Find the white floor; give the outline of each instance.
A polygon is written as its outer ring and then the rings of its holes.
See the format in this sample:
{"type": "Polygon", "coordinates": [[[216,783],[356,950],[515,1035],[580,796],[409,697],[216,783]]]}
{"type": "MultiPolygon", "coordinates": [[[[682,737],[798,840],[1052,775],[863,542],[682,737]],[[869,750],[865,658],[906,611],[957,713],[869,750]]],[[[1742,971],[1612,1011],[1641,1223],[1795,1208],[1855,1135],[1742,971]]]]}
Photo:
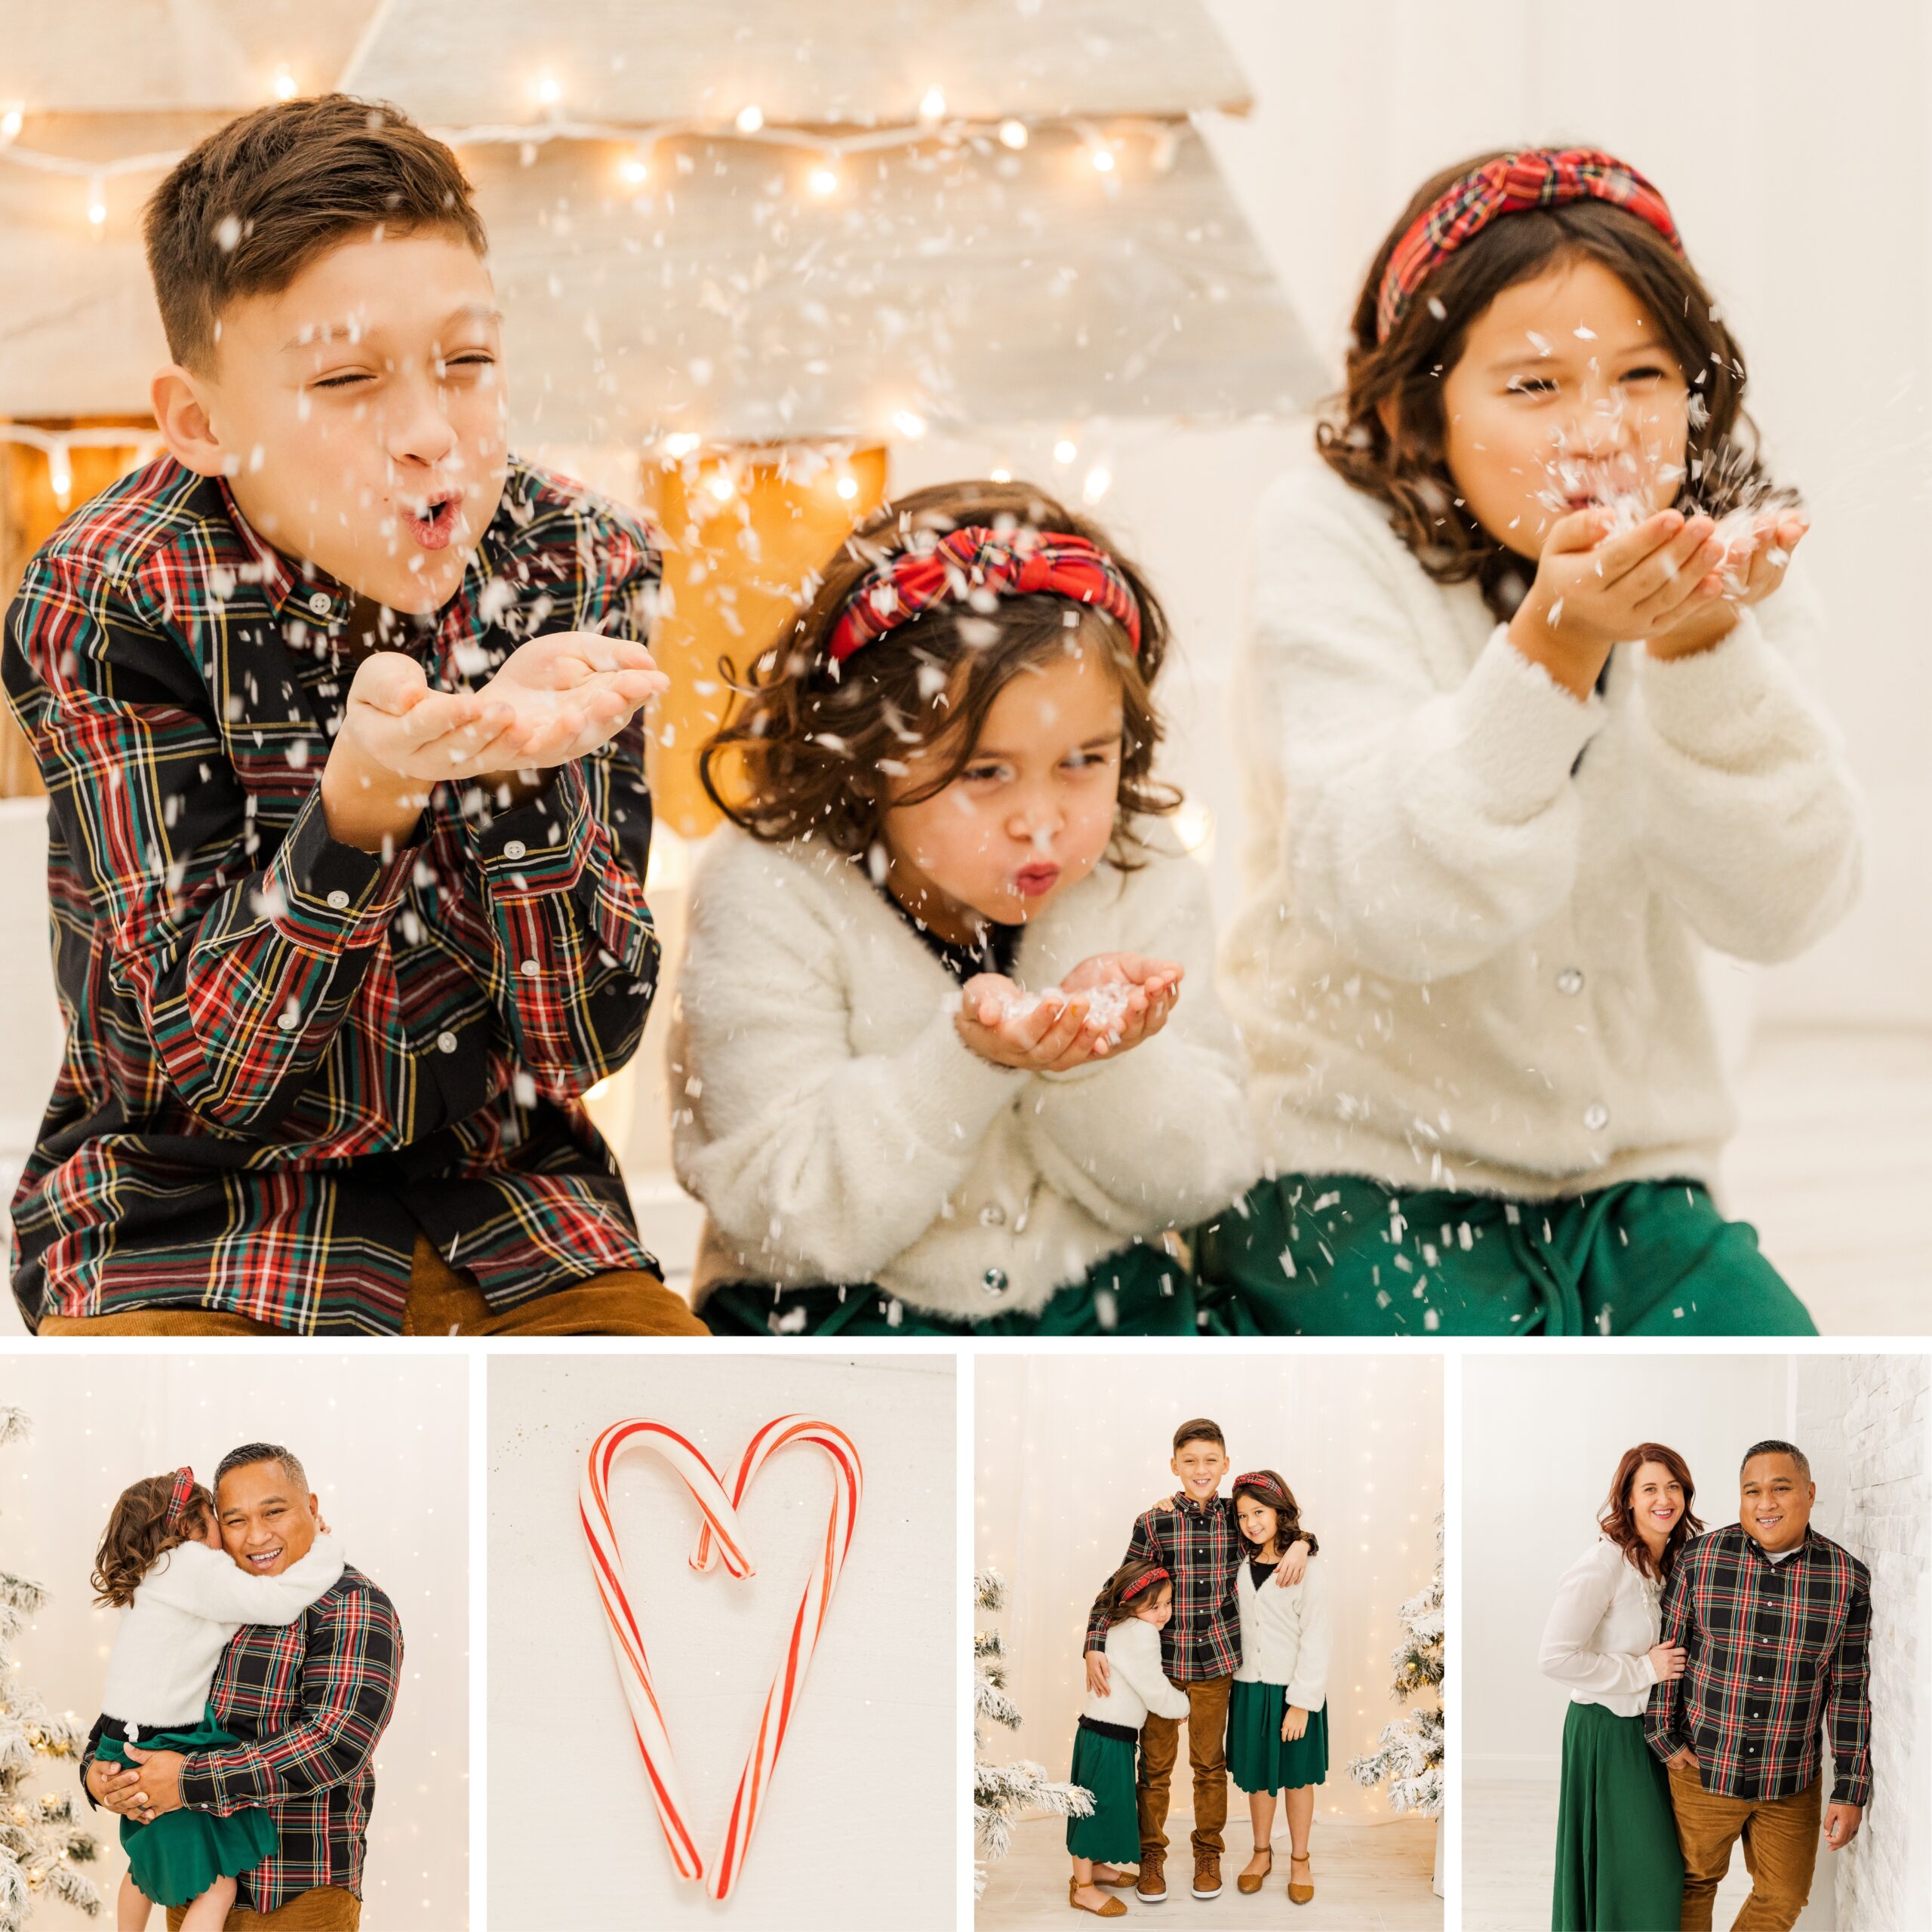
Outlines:
{"type": "MultiPolygon", "coordinates": [[[[1190,1897],[1191,1856],[1185,1849],[1188,1820],[1170,1819],[1174,1849],[1167,1869],[1170,1896],[1158,1907],[1141,1906],[1126,1892],[1129,1918],[1145,1927],[1171,1926],[1175,1932],[1215,1932],[1215,1928],[1243,1928],[1244,1932],[1438,1932],[1443,1924],[1443,1903],[1430,1890],[1436,1836],[1434,1821],[1397,1818],[1374,1824],[1317,1818],[1310,1849],[1317,1897],[1306,1906],[1291,1906],[1286,1897],[1287,1839],[1284,1831],[1277,1839],[1275,1873],[1261,1894],[1244,1897],[1235,1890],[1235,1878],[1250,1855],[1249,1833],[1244,1821],[1230,1818],[1222,1895],[1214,1901],[1196,1901],[1190,1897]]],[[[1040,1819],[1020,1826],[1009,1857],[992,1864],[975,1920],[977,1932],[1018,1932],[1035,1927],[1067,1932],[1075,1924],[1067,1900],[1068,1862],[1063,1820],[1040,1819]]]]}
{"type": "MultiPolygon", "coordinates": [[[[1546,1932],[1550,1923],[1558,1799],[1555,1783],[1467,1780],[1463,1785],[1463,1915],[1471,1932],[1546,1932]]],[[[1829,1932],[1835,1924],[1830,1855],[1821,1847],[1811,1899],[1798,1923],[1800,1932],[1829,1932]]],[[[1749,1889],[1740,1850],[1718,1897],[1713,1925],[1727,1928],[1749,1889]]]]}

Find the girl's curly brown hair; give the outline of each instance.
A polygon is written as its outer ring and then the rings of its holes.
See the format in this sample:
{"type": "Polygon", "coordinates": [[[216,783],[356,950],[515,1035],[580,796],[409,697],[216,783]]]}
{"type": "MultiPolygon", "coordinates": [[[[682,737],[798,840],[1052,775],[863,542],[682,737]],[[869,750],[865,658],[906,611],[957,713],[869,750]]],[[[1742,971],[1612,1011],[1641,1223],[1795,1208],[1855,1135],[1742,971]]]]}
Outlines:
{"type": "Polygon", "coordinates": [[[139,1480],[125,1491],[115,1505],[97,1552],[91,1582],[99,1604],[122,1608],[132,1604],[137,1586],[162,1555],[182,1543],[204,1537],[214,1509],[212,1495],[203,1484],[193,1484],[178,1527],[169,1527],[167,1509],[174,1486],[174,1473],[171,1472],[139,1480]]]}
{"type": "Polygon", "coordinates": [[[1692,395],[1687,468],[1675,507],[1718,518],[1731,509],[1796,497],[1774,488],[1759,457],[1756,431],[1742,406],[1746,374],[1742,353],[1696,269],[1641,217],[1594,198],[1496,218],[1434,267],[1385,342],[1377,341],[1377,294],[1390,255],[1411,224],[1459,178],[1511,151],[1498,149],[1443,170],[1421,186],[1377,251],[1354,309],[1344,389],[1315,432],[1320,454],[1346,481],[1388,506],[1394,528],[1429,576],[1442,583],[1475,580],[1493,614],[1506,621],[1521,601],[1534,568],[1486,531],[1463,503],[1445,460],[1441,381],[1461,358],[1470,326],[1503,291],[1569,258],[1592,258],[1618,277],[1650,312],[1682,369],[1692,395]]]}
{"type": "Polygon", "coordinates": [[[1086,645],[1098,645],[1118,679],[1124,704],[1121,775],[1112,863],[1128,869],[1134,817],[1172,813],[1181,795],[1150,775],[1163,729],[1149,692],[1170,641],[1166,616],[1146,580],[1096,526],[1030,484],[968,481],[929,486],[886,505],[859,528],[826,569],[789,632],[755,659],[741,681],[728,658],[719,670],[737,701],[699,755],[699,774],[706,792],[724,815],[759,839],[778,844],[815,836],[848,857],[867,853],[878,838],[889,805],[921,801],[946,789],[969,762],[992,701],[1014,675],[1086,645]],[[835,665],[826,641],[861,580],[921,531],[942,534],[967,524],[1060,531],[1086,537],[1112,557],[1139,608],[1142,636],[1137,655],[1114,620],[1048,592],[1001,598],[989,614],[948,600],[835,665]],[[909,754],[940,748],[938,774],[894,795],[909,754]]]}
{"type": "Polygon", "coordinates": [[[1126,1592],[1153,1571],[1166,1567],[1146,1560],[1134,1559],[1124,1563],[1111,1576],[1101,1591],[1099,1607],[1109,1628],[1134,1617],[1151,1601],[1157,1600],[1161,1588],[1171,1588],[1171,1579],[1142,1590],[1131,1601],[1124,1599],[1126,1592]]]}
{"type": "MultiPolygon", "coordinates": [[[[1295,1540],[1306,1538],[1310,1558],[1318,1553],[1318,1540],[1302,1525],[1299,1506],[1285,1481],[1275,1471],[1266,1469],[1251,1472],[1267,1478],[1280,1494],[1278,1497],[1254,1484],[1237,1484],[1231,1498],[1236,1505],[1244,1495],[1275,1513],[1277,1520],[1274,1542],[1278,1557],[1285,1556],[1295,1540]]],[[[1244,1552],[1251,1560],[1261,1561],[1263,1546],[1255,1544],[1237,1529],[1244,1552]]]]}

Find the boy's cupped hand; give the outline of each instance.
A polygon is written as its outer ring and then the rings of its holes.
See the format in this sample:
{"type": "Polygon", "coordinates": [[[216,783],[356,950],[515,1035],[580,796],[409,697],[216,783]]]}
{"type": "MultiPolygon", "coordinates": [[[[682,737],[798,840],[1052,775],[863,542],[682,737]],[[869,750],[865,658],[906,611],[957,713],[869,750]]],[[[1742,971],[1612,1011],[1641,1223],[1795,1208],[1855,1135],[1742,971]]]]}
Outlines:
{"type": "Polygon", "coordinates": [[[534,639],[516,649],[480,691],[449,693],[432,690],[418,660],[397,651],[376,653],[359,665],[349,691],[345,727],[366,756],[398,776],[430,783],[560,765],[593,751],[613,737],[638,708],[669,688],[647,649],[632,641],[570,632],[534,639]]]}

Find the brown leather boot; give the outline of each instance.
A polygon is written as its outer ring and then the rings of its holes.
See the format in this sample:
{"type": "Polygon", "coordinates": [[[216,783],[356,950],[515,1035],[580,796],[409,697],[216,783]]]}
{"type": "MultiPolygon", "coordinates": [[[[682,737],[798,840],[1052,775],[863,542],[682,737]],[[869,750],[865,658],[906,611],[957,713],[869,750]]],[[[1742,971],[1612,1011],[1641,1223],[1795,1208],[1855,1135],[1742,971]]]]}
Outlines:
{"type": "Polygon", "coordinates": [[[1164,1875],[1164,1853],[1143,1850],[1134,1889],[1137,1897],[1144,1904],[1152,1905],[1163,1902],[1168,1895],[1164,1875]]]}
{"type": "Polygon", "coordinates": [[[1297,1858],[1291,1855],[1289,1882],[1287,1888],[1288,1898],[1291,1903],[1301,1906],[1311,1902],[1315,1896],[1311,1863],[1306,1857],[1297,1858]],[[1301,1867],[1306,1874],[1306,1881],[1298,1881],[1295,1875],[1297,1866],[1301,1867]]]}
{"type": "Polygon", "coordinates": [[[1257,1873],[1242,1872],[1237,1878],[1237,1891],[1242,1895],[1254,1895],[1261,1891],[1266,1878],[1272,1874],[1272,1850],[1257,1854],[1265,1857],[1267,1862],[1257,1873]]]}
{"type": "Polygon", "coordinates": [[[1192,1896],[1197,1900],[1211,1900],[1220,1896],[1222,1888],[1220,1856],[1213,1853],[1198,1853],[1195,1857],[1192,1896]]]}

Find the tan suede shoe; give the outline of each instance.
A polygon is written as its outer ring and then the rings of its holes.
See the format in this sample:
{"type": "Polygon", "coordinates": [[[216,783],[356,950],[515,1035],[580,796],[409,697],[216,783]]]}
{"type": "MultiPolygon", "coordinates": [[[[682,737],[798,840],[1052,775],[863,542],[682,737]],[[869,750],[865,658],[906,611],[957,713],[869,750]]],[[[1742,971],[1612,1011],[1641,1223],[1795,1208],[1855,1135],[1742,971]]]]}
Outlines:
{"type": "Polygon", "coordinates": [[[1223,1888],[1219,1855],[1210,1853],[1196,1854],[1192,1895],[1197,1900],[1209,1900],[1219,1897],[1223,1888]]]}
{"type": "Polygon", "coordinates": [[[1104,1918],[1112,1918],[1127,1915],[1127,1908],[1120,1899],[1109,1897],[1098,1907],[1084,1904],[1078,1900],[1079,1881],[1069,1878],[1069,1904],[1072,1908],[1104,1918]]]}
{"type": "Polygon", "coordinates": [[[1312,1865],[1307,1858],[1294,1858],[1291,1855],[1290,1878],[1287,1887],[1287,1897],[1291,1903],[1299,1905],[1311,1903],[1315,1894],[1312,1881],[1312,1865]],[[1300,1866],[1307,1870],[1308,1882],[1298,1882],[1294,1875],[1296,1866],[1300,1866]]]}
{"type": "Polygon", "coordinates": [[[1134,1887],[1137,1897],[1144,1904],[1153,1905],[1163,1902],[1168,1895],[1164,1875],[1164,1855],[1144,1852],[1134,1887]]]}
{"type": "Polygon", "coordinates": [[[1097,1869],[1091,1882],[1100,1888],[1133,1889],[1137,1880],[1134,1873],[1115,1869],[1110,1877],[1100,1877],[1097,1869]]]}
{"type": "Polygon", "coordinates": [[[1244,1895],[1253,1895],[1262,1890],[1266,1878],[1272,1874],[1272,1851],[1263,1854],[1268,1860],[1259,1873],[1243,1872],[1237,1877],[1237,1891],[1244,1895]]]}

